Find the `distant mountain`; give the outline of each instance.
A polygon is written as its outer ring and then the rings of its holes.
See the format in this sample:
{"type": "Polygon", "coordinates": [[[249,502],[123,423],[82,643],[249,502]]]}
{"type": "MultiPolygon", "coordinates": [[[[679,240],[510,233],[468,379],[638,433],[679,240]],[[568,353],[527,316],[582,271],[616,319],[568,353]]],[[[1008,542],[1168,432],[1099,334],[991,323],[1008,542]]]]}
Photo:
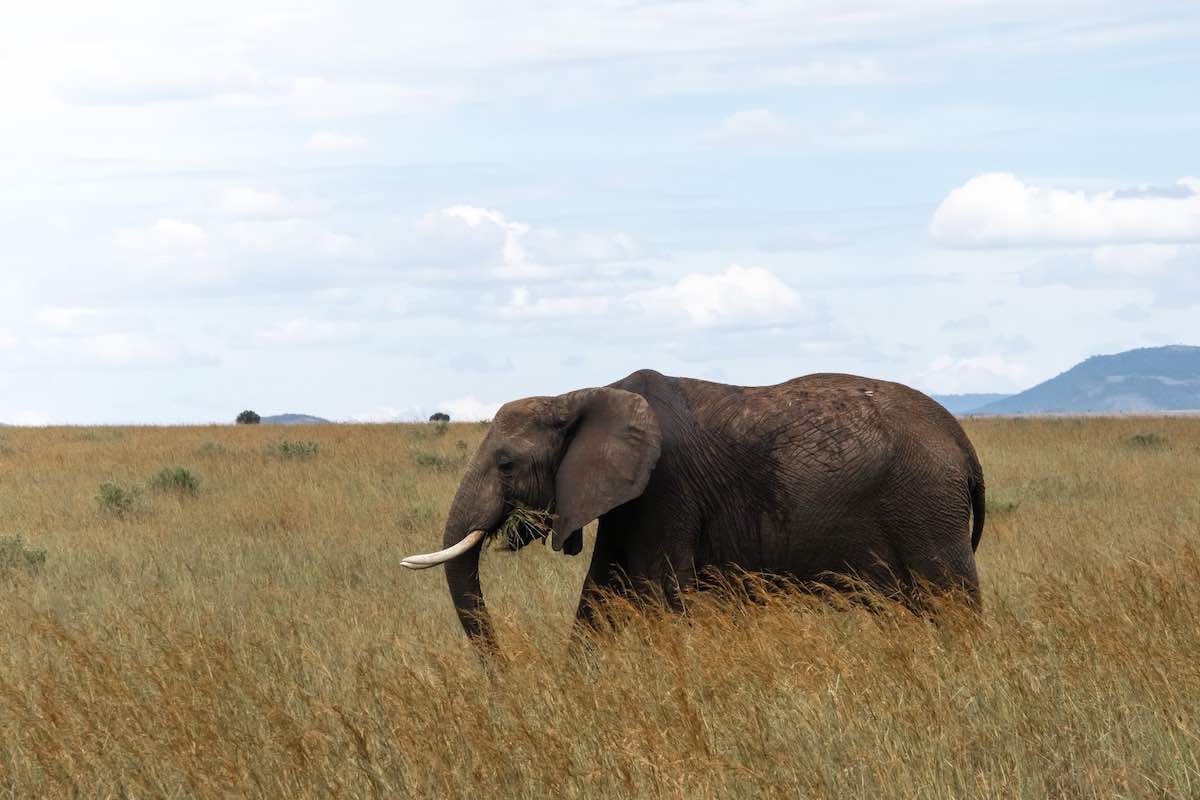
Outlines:
{"type": "Polygon", "coordinates": [[[261,418],[261,424],[278,425],[297,425],[320,424],[332,424],[329,420],[311,415],[291,413],[269,416],[265,416],[261,418]]]}
{"type": "Polygon", "coordinates": [[[1173,411],[1200,411],[1200,347],[1174,345],[1162,347],[1137,349],[1111,355],[1093,356],[1055,377],[1018,394],[989,403],[973,410],[975,414],[1081,413],[1127,413],[1173,411]]]}
{"type": "Polygon", "coordinates": [[[965,394],[932,395],[932,398],[952,413],[956,415],[970,413],[983,406],[1010,397],[1006,394],[988,393],[969,393],[965,394]]]}

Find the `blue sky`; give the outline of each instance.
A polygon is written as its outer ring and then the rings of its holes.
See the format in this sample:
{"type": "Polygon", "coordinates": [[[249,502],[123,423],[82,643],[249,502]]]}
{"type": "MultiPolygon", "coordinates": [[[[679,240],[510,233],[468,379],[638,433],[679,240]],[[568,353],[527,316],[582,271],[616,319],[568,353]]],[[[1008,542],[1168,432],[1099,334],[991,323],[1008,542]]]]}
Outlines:
{"type": "Polygon", "coordinates": [[[229,421],[241,408],[368,420],[413,419],[437,410],[477,418],[512,398],[608,383],[639,367],[742,384],[770,383],[814,371],[846,371],[903,381],[929,392],[1014,391],[1050,377],[1090,354],[1172,343],[1200,344],[1200,48],[1200,8],[1193,3],[1025,2],[617,2],[388,4],[357,2],[164,4],[120,1],[106,4],[18,3],[0,33],[0,421],[23,424],[229,421]]]}

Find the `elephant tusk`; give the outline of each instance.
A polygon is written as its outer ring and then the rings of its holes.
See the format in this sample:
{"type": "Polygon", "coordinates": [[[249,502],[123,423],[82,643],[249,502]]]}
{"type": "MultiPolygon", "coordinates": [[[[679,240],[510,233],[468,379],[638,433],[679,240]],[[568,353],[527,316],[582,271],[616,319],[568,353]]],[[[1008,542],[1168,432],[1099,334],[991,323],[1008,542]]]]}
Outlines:
{"type": "Polygon", "coordinates": [[[482,530],[476,530],[469,533],[459,542],[452,546],[433,553],[408,556],[402,560],[401,565],[409,569],[424,569],[450,561],[462,555],[478,544],[487,533],[482,530]]]}

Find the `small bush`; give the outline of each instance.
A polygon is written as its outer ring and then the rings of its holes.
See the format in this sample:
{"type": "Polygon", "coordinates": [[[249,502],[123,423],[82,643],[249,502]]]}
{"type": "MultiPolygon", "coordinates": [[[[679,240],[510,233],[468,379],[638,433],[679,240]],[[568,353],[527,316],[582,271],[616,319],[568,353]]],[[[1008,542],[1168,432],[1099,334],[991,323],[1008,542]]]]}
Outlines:
{"type": "Polygon", "coordinates": [[[437,471],[453,471],[461,467],[465,462],[465,448],[457,454],[452,456],[418,450],[412,451],[411,458],[414,464],[421,467],[431,468],[437,471]]]}
{"type": "Polygon", "coordinates": [[[46,557],[46,550],[35,550],[28,548],[21,536],[17,535],[12,537],[0,537],[0,577],[16,571],[24,571],[31,575],[37,574],[45,563],[46,557]]]}
{"type": "Polygon", "coordinates": [[[986,513],[990,515],[1011,513],[1017,510],[1020,505],[1019,501],[1003,498],[986,497],[985,506],[986,513]]]}
{"type": "Polygon", "coordinates": [[[11,447],[4,439],[0,438],[0,457],[12,455],[16,453],[16,450],[11,447]]]}
{"type": "Polygon", "coordinates": [[[320,449],[319,443],[312,441],[302,441],[280,440],[267,444],[267,450],[268,454],[284,459],[295,460],[307,460],[319,455],[320,449]]]}
{"type": "Polygon", "coordinates": [[[448,422],[444,421],[436,421],[432,425],[434,435],[439,437],[445,435],[449,426],[448,422]]]}
{"type": "Polygon", "coordinates": [[[259,414],[251,410],[244,410],[237,415],[235,423],[239,425],[253,425],[260,424],[261,418],[259,414]]]}
{"type": "Polygon", "coordinates": [[[96,500],[102,512],[124,519],[128,518],[144,510],[145,504],[142,489],[136,486],[124,484],[114,481],[105,481],[99,485],[96,500]]]}
{"type": "Polygon", "coordinates": [[[224,446],[218,442],[209,441],[203,443],[195,449],[194,453],[199,456],[206,457],[213,457],[225,455],[228,451],[224,446]]]}
{"type": "Polygon", "coordinates": [[[1133,447],[1156,449],[1165,447],[1169,441],[1167,436],[1156,432],[1134,434],[1126,440],[1129,445],[1133,447]]]}
{"type": "Polygon", "coordinates": [[[173,468],[164,468],[151,479],[150,486],[156,491],[173,493],[183,496],[196,496],[199,491],[199,479],[185,467],[175,467],[173,468]]]}

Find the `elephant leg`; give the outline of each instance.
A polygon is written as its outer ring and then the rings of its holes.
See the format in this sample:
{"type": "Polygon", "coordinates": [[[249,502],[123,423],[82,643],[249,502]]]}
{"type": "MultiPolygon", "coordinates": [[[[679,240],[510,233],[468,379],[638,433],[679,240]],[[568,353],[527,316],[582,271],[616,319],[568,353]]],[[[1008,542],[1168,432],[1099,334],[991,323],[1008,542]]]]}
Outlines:
{"type": "Polygon", "coordinates": [[[627,589],[623,567],[618,560],[618,554],[611,538],[598,534],[589,569],[584,581],[576,614],[572,638],[578,640],[584,635],[597,632],[606,627],[612,628],[615,620],[604,611],[604,601],[615,594],[623,594],[627,589]]]}
{"type": "Polygon", "coordinates": [[[665,576],[663,582],[663,600],[668,609],[677,613],[684,613],[686,609],[684,601],[684,594],[693,590],[697,587],[697,575],[693,559],[689,558],[681,564],[667,563],[665,567],[665,576]]]}
{"type": "Polygon", "coordinates": [[[908,591],[911,601],[916,608],[927,608],[928,604],[923,602],[929,594],[945,595],[960,592],[972,607],[979,609],[981,604],[978,576],[968,533],[965,525],[947,531],[944,527],[927,528],[919,531],[911,530],[898,537],[900,557],[910,576],[908,591]]]}

